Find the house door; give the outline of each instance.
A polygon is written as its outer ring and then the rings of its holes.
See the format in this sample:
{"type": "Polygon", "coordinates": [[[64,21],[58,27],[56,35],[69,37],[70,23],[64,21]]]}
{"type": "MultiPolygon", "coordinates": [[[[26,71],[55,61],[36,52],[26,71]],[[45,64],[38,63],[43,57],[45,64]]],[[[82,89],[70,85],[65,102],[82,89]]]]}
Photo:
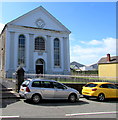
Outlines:
{"type": "Polygon", "coordinates": [[[43,74],[43,65],[36,65],[36,74],[43,74]]]}
{"type": "Polygon", "coordinates": [[[42,59],[38,59],[36,62],[36,74],[44,74],[44,60],[42,59]]]}

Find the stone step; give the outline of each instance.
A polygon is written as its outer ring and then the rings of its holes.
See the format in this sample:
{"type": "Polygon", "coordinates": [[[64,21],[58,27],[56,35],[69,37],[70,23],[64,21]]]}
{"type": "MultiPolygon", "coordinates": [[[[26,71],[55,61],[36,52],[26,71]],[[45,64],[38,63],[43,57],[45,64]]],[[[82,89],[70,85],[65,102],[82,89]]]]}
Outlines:
{"type": "Polygon", "coordinates": [[[2,91],[4,92],[0,93],[0,99],[4,99],[13,98],[19,99],[20,97],[18,93],[14,91],[2,91]]]}
{"type": "Polygon", "coordinates": [[[0,91],[13,91],[15,89],[11,88],[0,88],[0,91]]]}

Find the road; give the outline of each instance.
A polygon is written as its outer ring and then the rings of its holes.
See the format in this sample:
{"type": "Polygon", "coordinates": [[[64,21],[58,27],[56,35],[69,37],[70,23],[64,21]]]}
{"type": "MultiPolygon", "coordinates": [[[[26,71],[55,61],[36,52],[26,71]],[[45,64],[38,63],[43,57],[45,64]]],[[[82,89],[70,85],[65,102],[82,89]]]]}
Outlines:
{"type": "Polygon", "coordinates": [[[26,101],[23,99],[17,100],[19,99],[3,99],[2,102],[3,106],[0,106],[2,110],[2,116],[14,116],[22,118],[116,118],[116,107],[118,103],[118,101],[116,100],[108,100],[105,102],[99,102],[95,100],[87,100],[83,98],[80,98],[80,101],[75,103],[70,103],[67,101],[42,101],[44,102],[37,104],[39,105],[34,105],[34,104],[28,101],[26,101]]]}

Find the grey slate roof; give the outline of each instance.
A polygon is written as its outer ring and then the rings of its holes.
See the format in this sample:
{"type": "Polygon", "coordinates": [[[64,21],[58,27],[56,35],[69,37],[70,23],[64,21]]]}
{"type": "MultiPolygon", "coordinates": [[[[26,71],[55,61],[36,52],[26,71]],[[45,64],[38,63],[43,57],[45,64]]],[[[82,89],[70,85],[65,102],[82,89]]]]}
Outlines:
{"type": "Polygon", "coordinates": [[[110,61],[108,63],[107,58],[108,57],[105,57],[101,58],[98,62],[98,64],[105,64],[114,63],[118,63],[118,56],[112,56],[111,58],[110,56],[110,61]]]}

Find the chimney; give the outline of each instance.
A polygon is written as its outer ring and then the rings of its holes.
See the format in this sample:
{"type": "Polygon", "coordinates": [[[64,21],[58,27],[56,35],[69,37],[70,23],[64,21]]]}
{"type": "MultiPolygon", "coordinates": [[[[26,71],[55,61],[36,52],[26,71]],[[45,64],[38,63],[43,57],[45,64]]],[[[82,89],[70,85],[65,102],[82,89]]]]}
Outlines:
{"type": "Polygon", "coordinates": [[[107,62],[110,62],[110,54],[107,54],[107,62]]]}

